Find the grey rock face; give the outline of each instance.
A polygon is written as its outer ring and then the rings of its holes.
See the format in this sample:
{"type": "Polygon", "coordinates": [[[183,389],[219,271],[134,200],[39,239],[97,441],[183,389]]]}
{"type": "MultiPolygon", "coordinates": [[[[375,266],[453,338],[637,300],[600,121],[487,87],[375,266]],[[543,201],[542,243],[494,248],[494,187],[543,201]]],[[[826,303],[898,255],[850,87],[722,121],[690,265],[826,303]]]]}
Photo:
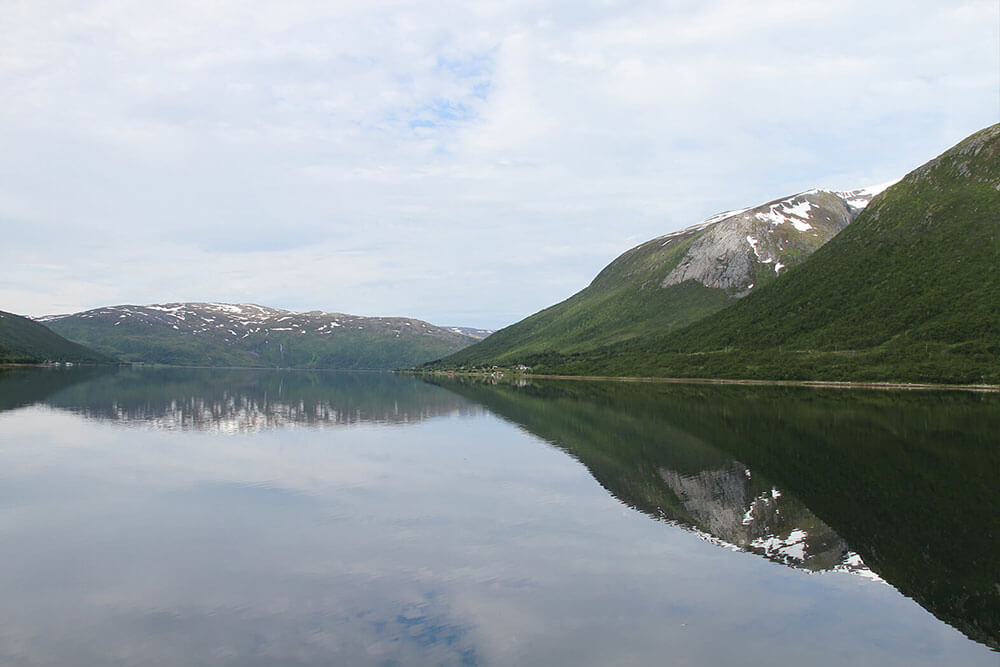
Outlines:
{"type": "Polygon", "coordinates": [[[714,217],[698,225],[655,240],[660,243],[696,235],[679,264],[660,282],[664,288],[692,279],[708,287],[735,291],[734,296],[743,296],[752,289],[761,270],[773,271],[776,276],[784,268],[800,261],[847,226],[872,198],[868,189],[837,193],[818,190],[812,190],[754,208],[714,217]]]}

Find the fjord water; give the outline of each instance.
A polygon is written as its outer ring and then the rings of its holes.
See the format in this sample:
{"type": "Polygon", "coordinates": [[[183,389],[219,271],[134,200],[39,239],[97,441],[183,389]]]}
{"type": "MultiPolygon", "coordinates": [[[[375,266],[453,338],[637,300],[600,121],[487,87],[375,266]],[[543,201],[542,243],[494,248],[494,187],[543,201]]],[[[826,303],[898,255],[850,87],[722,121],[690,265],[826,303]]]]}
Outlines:
{"type": "Polygon", "coordinates": [[[0,663],[7,665],[648,664],[996,664],[1000,617],[997,546],[1000,398],[997,394],[865,391],[566,382],[493,383],[366,374],[232,370],[78,369],[0,370],[0,663]]]}

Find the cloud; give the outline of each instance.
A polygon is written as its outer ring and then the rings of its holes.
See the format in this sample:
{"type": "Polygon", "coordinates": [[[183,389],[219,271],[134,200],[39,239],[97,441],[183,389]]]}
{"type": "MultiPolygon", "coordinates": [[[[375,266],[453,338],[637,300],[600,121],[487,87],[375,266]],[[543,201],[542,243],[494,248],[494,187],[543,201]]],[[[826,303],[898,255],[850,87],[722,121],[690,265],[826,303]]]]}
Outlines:
{"type": "Polygon", "coordinates": [[[896,178],[998,117],[998,9],[994,2],[782,3],[525,2],[416,4],[390,2],[292,3],[253,7],[233,2],[18,4],[0,18],[0,81],[6,100],[0,111],[0,262],[8,268],[0,278],[1,308],[34,314],[123,302],[201,297],[209,284],[221,299],[244,299],[249,285],[261,290],[253,300],[284,307],[407,315],[456,324],[501,326],[571,294],[628,245],[686,226],[717,211],[752,204],[809,187],[850,187],[896,178]],[[321,260],[353,248],[368,249],[336,263],[321,260]],[[57,263],[76,285],[40,267],[57,263]],[[222,278],[241,275],[240,287],[222,278]]]}

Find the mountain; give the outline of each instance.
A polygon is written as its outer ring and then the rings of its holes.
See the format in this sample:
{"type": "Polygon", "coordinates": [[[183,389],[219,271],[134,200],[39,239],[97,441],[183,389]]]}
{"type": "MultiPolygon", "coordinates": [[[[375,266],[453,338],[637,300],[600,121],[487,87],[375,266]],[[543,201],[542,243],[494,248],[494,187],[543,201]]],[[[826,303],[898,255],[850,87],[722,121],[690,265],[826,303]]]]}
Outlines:
{"type": "Polygon", "coordinates": [[[554,372],[624,375],[909,381],[913,382],[1000,383],[1000,124],[981,130],[903,178],[871,203],[851,225],[799,266],[790,268],[761,291],[681,331],[604,349],[589,355],[556,360],[547,367],[554,372]]]}
{"type": "Polygon", "coordinates": [[[846,227],[884,186],[844,192],[811,190],[751,208],[718,214],[686,229],[653,239],[622,254],[603,270],[588,287],[566,300],[497,332],[484,341],[445,360],[447,366],[517,363],[542,355],[579,353],[638,337],[664,333],[696,321],[761,288],[804,259],[846,227]]]}
{"type": "Polygon", "coordinates": [[[111,363],[114,359],[66,339],[31,319],[7,312],[0,311],[0,363],[40,363],[48,361],[54,362],[111,363]]]}
{"type": "Polygon", "coordinates": [[[371,318],[316,311],[302,313],[247,304],[193,303],[171,303],[144,306],[128,305],[105,307],[69,315],[57,315],[40,318],[50,328],[68,338],[128,361],[182,365],[364,369],[384,369],[416,364],[454,352],[475,342],[476,338],[408,318],[371,318]]]}

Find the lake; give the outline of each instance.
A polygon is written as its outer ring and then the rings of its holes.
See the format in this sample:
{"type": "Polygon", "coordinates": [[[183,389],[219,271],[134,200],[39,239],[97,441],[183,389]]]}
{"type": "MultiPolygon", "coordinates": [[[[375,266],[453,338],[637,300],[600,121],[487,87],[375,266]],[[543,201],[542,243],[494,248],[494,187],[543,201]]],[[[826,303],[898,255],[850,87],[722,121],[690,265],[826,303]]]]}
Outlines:
{"type": "Polygon", "coordinates": [[[0,369],[0,663],[7,665],[700,665],[745,664],[997,666],[1000,641],[1000,450],[1000,395],[991,393],[883,391],[556,381],[424,380],[391,374],[202,369],[0,369]]]}

